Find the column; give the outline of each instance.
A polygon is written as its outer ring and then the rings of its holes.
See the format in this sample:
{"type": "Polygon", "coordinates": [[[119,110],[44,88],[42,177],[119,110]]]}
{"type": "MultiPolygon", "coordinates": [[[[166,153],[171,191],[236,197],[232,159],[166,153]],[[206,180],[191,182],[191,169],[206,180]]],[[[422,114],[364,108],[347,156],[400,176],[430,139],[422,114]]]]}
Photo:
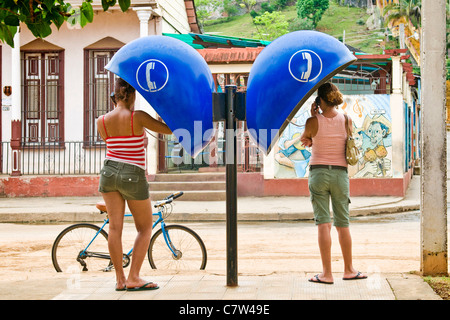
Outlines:
{"type": "Polygon", "coordinates": [[[140,21],[140,37],[145,37],[149,35],[148,32],[149,19],[151,18],[153,10],[151,7],[140,7],[136,8],[133,8],[136,12],[140,21]]]}
{"type": "Polygon", "coordinates": [[[390,96],[390,103],[392,119],[392,172],[394,178],[403,178],[404,171],[405,143],[405,132],[404,127],[405,123],[404,112],[404,107],[402,89],[402,68],[400,60],[400,56],[392,56],[392,93],[390,96]]]}
{"type": "Polygon", "coordinates": [[[422,5],[422,19],[421,54],[422,98],[423,106],[422,110],[421,141],[422,154],[421,163],[421,271],[423,275],[448,275],[447,220],[447,185],[446,115],[446,88],[445,84],[446,76],[445,58],[446,48],[446,0],[436,0],[434,1],[424,1],[422,5]]]}
{"type": "Polygon", "coordinates": [[[14,47],[11,52],[11,73],[12,92],[11,115],[11,142],[12,156],[11,161],[12,171],[11,176],[21,176],[21,166],[20,159],[22,134],[21,115],[21,74],[20,47],[20,34],[18,30],[14,37],[14,47]]]}
{"type": "MultiPolygon", "coordinates": [[[[158,158],[159,154],[158,145],[158,141],[155,137],[159,134],[151,132],[153,136],[147,136],[148,140],[147,147],[147,172],[149,175],[153,175],[157,173],[158,167],[158,158]]],[[[140,22],[140,37],[144,37],[149,36],[149,19],[152,17],[153,9],[149,7],[139,7],[137,8],[133,8],[136,12],[140,22]]],[[[139,109],[146,112],[156,119],[158,116],[155,111],[145,99],[137,92],[137,100],[139,109]]]]}

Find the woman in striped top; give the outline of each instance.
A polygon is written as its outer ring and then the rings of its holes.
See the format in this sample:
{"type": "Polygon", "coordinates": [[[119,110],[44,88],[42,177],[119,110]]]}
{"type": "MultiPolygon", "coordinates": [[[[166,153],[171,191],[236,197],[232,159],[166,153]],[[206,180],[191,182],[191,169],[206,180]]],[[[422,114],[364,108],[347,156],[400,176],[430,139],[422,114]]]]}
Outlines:
{"type": "Polygon", "coordinates": [[[99,188],[106,205],[110,221],[108,243],[109,250],[116,274],[116,290],[149,290],[159,288],[156,284],[146,281],[138,276],[148,248],[152,231],[152,212],[147,181],[145,174],[145,152],[144,148],[145,128],[163,134],[172,134],[167,125],[153,118],[143,111],[134,111],[134,105],[136,96],[135,89],[122,79],[118,78],[115,83],[114,97],[115,109],[99,118],[97,122],[98,131],[107,146],[107,153],[105,162],[100,174],[99,188]],[[137,232],[129,275],[125,276],[122,264],[123,253],[122,246],[122,233],[125,209],[125,200],[133,216],[137,232]]]}

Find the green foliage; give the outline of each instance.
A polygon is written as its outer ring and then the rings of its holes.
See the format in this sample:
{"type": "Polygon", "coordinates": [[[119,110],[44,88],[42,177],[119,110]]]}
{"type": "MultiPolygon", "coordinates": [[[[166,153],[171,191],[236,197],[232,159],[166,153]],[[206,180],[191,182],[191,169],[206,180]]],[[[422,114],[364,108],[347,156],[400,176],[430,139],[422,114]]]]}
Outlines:
{"type": "Polygon", "coordinates": [[[257,15],[258,17],[258,13],[254,10],[253,9],[250,13],[250,16],[254,19],[257,15]]]}
{"type": "Polygon", "coordinates": [[[304,18],[300,18],[296,17],[298,18],[294,18],[289,25],[288,29],[290,33],[291,32],[299,30],[314,30],[315,28],[312,21],[310,19],[304,18]]]}
{"type": "Polygon", "coordinates": [[[289,1],[290,0],[272,0],[273,4],[272,5],[277,9],[282,9],[286,7],[289,1]]]}
{"type": "Polygon", "coordinates": [[[240,7],[245,8],[248,13],[251,12],[256,4],[256,0],[237,0],[237,3],[238,1],[240,7]]]}
{"type": "Polygon", "coordinates": [[[450,59],[446,59],[446,71],[447,69],[446,76],[446,80],[450,80],[450,59]]]}
{"type": "Polygon", "coordinates": [[[419,28],[421,25],[421,0],[401,0],[397,3],[392,3],[388,5],[383,9],[383,13],[385,20],[386,26],[392,19],[397,19],[403,16],[409,19],[416,28],[419,28]]]}
{"type": "MultiPolygon", "coordinates": [[[[384,40],[385,36],[376,31],[367,30],[367,28],[356,23],[357,20],[367,21],[369,15],[365,9],[354,7],[340,6],[330,0],[330,7],[323,15],[321,20],[315,28],[315,30],[325,33],[342,40],[344,29],[346,33],[346,43],[359,49],[367,53],[382,54],[384,47],[379,39],[384,40]]],[[[261,26],[255,25],[250,14],[245,14],[240,16],[235,16],[225,19],[211,20],[205,25],[204,32],[208,32],[219,33],[226,36],[232,36],[244,38],[250,38],[261,37],[260,33],[268,33],[261,31],[261,26]]],[[[289,0],[289,5],[280,11],[284,16],[289,25],[288,31],[314,29],[311,19],[297,18],[296,2],[289,0]]],[[[392,45],[398,46],[398,40],[393,39],[392,45]]]]}
{"type": "Polygon", "coordinates": [[[361,25],[365,25],[365,21],[362,19],[358,19],[356,22],[357,24],[363,26],[361,25]]]}
{"type": "Polygon", "coordinates": [[[321,19],[324,12],[328,9],[329,5],[329,0],[297,0],[297,14],[299,18],[306,18],[312,20],[314,26],[316,26],[321,19]]]}
{"type": "MultiPolygon", "coordinates": [[[[40,38],[44,38],[48,36],[52,33],[51,25],[55,25],[59,29],[64,22],[78,23],[83,27],[88,23],[93,21],[94,14],[93,9],[91,4],[92,0],[84,0],[81,4],[80,8],[74,9],[69,3],[65,3],[64,0],[2,0],[0,4],[0,40],[14,48],[13,38],[21,22],[25,24],[35,37],[40,38]]],[[[106,11],[117,3],[117,0],[106,0],[102,0],[102,8],[106,11]]],[[[118,0],[121,10],[126,11],[130,5],[130,0],[118,0]]]]}
{"type": "Polygon", "coordinates": [[[275,11],[273,12],[266,12],[263,14],[254,18],[253,21],[256,26],[258,33],[256,37],[258,39],[271,41],[287,33],[288,33],[288,28],[289,24],[286,20],[285,16],[281,12],[275,11]]]}
{"type": "Polygon", "coordinates": [[[265,2],[261,3],[261,8],[263,12],[267,12],[271,13],[271,12],[275,11],[275,8],[268,2],[265,2]]]}
{"type": "Polygon", "coordinates": [[[237,14],[239,10],[236,4],[235,0],[223,0],[223,12],[225,12],[228,16],[232,16],[237,14]]]}
{"type": "Polygon", "coordinates": [[[196,0],[194,1],[196,10],[197,18],[200,24],[204,25],[205,21],[209,19],[211,15],[211,10],[216,10],[221,6],[222,2],[223,1],[215,0],[196,0]]]}

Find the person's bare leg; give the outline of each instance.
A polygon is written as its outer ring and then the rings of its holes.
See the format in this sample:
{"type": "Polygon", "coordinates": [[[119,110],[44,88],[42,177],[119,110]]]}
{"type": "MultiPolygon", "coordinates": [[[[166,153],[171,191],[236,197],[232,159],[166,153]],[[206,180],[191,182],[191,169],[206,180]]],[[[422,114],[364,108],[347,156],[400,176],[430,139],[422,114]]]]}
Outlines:
{"type": "MultiPolygon", "coordinates": [[[[331,247],[332,243],[331,236],[330,231],[331,233],[331,223],[324,223],[318,225],[318,240],[321,257],[322,262],[323,272],[317,276],[321,281],[328,282],[333,282],[333,279],[331,263],[331,247]]],[[[311,281],[316,281],[318,280],[312,277],[311,281]]]]}
{"type": "Polygon", "coordinates": [[[343,278],[353,278],[358,275],[358,279],[359,278],[363,278],[367,276],[363,274],[359,275],[357,270],[353,268],[352,259],[352,240],[349,227],[336,227],[338,232],[339,240],[344,261],[344,271],[343,278]]]}
{"type": "MultiPolygon", "coordinates": [[[[128,206],[133,216],[137,232],[137,234],[134,245],[130,270],[126,283],[128,288],[133,288],[140,287],[150,282],[140,278],[140,271],[144,260],[147,254],[152,232],[152,222],[153,222],[150,198],[146,200],[127,200],[128,206]]],[[[156,287],[156,284],[152,283],[145,287],[156,287]]]]}
{"type": "Polygon", "coordinates": [[[126,283],[126,277],[124,273],[123,266],[122,234],[125,208],[125,201],[118,192],[110,192],[106,193],[102,193],[107,209],[109,220],[108,245],[109,251],[116,275],[116,289],[123,289],[126,283]]]}

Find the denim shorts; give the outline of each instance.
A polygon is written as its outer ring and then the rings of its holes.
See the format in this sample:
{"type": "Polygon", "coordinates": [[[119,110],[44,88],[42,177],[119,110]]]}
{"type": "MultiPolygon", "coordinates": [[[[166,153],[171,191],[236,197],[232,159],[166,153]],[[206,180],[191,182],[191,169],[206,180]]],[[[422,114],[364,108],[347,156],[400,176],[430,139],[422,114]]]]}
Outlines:
{"type": "Polygon", "coordinates": [[[104,162],[104,167],[101,169],[98,192],[104,193],[116,191],[120,193],[125,200],[145,200],[149,198],[149,187],[144,170],[134,165],[106,159],[104,162]]]}
{"type": "Polygon", "coordinates": [[[331,219],[329,204],[331,198],[333,214],[333,224],[337,227],[349,227],[349,205],[350,201],[349,194],[349,180],[347,171],[338,169],[320,168],[316,168],[309,171],[309,176],[308,181],[311,200],[314,212],[315,224],[330,223],[331,219]]]}

